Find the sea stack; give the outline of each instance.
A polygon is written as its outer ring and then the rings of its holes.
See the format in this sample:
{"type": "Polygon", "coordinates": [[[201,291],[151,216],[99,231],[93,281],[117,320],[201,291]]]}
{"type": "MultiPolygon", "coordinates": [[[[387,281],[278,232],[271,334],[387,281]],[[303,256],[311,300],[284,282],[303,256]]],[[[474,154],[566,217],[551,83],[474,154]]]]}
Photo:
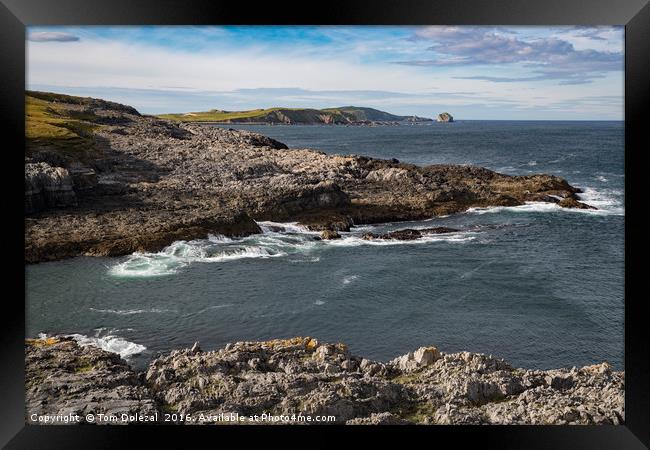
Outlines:
{"type": "Polygon", "coordinates": [[[440,114],[438,114],[437,118],[437,122],[453,122],[454,120],[452,116],[448,112],[444,112],[440,114]]]}

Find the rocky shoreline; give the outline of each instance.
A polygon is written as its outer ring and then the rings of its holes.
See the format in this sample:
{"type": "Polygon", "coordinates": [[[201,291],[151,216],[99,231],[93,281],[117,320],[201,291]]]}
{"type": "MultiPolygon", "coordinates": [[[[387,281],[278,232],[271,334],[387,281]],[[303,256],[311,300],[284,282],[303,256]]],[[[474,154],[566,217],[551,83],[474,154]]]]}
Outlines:
{"type": "MultiPolygon", "coordinates": [[[[138,373],[117,355],[92,346],[81,346],[71,337],[50,337],[26,341],[26,411],[28,424],[46,416],[79,416],[79,423],[87,422],[87,414],[129,418],[133,421],[146,421],[154,416],[158,422],[223,424],[223,417],[241,417],[237,423],[261,423],[252,417],[332,416],[335,424],[620,424],[624,422],[624,373],[615,371],[606,363],[579,368],[548,370],[529,370],[514,368],[503,360],[490,356],[465,352],[446,354],[433,347],[423,347],[386,363],[369,360],[352,354],[344,343],[329,344],[307,337],[257,342],[237,342],[213,351],[202,351],[197,343],[192,349],[177,350],[154,359],[145,372],[138,373]]],[[[278,423],[301,423],[290,420],[278,423]]]]}
{"type": "Polygon", "coordinates": [[[514,206],[530,201],[552,202],[562,207],[590,208],[578,200],[580,190],[559,177],[550,175],[508,176],[479,167],[444,165],[421,166],[354,155],[330,155],[312,149],[290,149],[284,144],[259,134],[190,123],[177,123],[139,114],[134,108],[106,101],[46,93],[28,92],[27,145],[25,159],[25,261],[34,263],[78,256],[116,256],[141,251],[158,251],[175,241],[204,237],[209,233],[242,236],[261,232],[255,220],[296,221],[314,230],[347,231],[354,225],[423,219],[466,210],[471,207],[514,206]]]}

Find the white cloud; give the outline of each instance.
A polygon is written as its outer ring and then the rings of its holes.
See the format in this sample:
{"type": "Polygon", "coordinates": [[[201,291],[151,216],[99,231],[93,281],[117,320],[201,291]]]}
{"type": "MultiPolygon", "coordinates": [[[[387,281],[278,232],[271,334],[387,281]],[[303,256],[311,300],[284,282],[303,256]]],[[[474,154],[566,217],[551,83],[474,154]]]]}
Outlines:
{"type": "MultiPolygon", "coordinates": [[[[82,40],[65,42],[55,41],[29,41],[27,50],[28,72],[28,86],[50,86],[52,91],[58,88],[95,89],[149,90],[148,104],[156,104],[156,113],[178,111],[176,104],[188,111],[188,102],[171,103],[166,107],[156,97],[161,91],[195,93],[207,92],[216,93],[222,98],[239,98],[243,105],[250,107],[275,106],[291,106],[290,102],[330,103],[322,106],[338,106],[358,101],[406,114],[432,115],[427,105],[441,105],[445,107],[501,108],[505,110],[554,108],[558,105],[574,105],[570,109],[584,115],[596,114],[614,118],[622,118],[623,72],[611,73],[588,84],[577,86],[563,86],[552,80],[529,83],[496,83],[481,79],[457,79],[462,76],[523,77],[527,73],[497,65],[487,73],[462,67],[436,68],[392,64],[385,61],[361,62],[358,54],[351,52],[319,54],[312,49],[298,44],[291,50],[276,50],[267,47],[217,48],[210,50],[182,50],[159,46],[96,38],[85,35],[82,40]],[[242,90],[261,88],[299,88],[305,91],[294,94],[260,93],[242,94],[242,90]],[[597,104],[581,101],[582,98],[610,95],[610,99],[597,104]],[[375,90],[384,94],[369,98],[354,92],[375,90]],[[435,92],[449,93],[453,95],[442,95],[435,92]]],[[[599,44],[603,40],[583,37],[599,44]]],[[[480,111],[473,118],[481,118],[480,111]]],[[[214,103],[211,107],[224,107],[214,103]]]]}
{"type": "Polygon", "coordinates": [[[33,32],[28,34],[28,40],[35,42],[75,42],[81,39],[77,36],[69,33],[61,32],[33,32]]]}

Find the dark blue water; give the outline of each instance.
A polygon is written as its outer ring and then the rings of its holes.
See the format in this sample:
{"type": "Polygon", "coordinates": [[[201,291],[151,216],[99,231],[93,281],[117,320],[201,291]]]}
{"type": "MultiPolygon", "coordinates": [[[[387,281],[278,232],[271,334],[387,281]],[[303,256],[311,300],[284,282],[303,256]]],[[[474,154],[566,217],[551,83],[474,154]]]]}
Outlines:
{"type": "Polygon", "coordinates": [[[465,350],[499,355],[519,367],[548,369],[607,361],[623,369],[624,196],[624,132],[623,122],[476,122],[411,126],[352,127],[328,126],[232,126],[260,132],[295,147],[317,148],[329,153],[362,154],[420,164],[449,163],[480,165],[509,174],[553,173],[586,190],[582,200],[600,208],[596,211],[574,211],[543,204],[481,210],[409,224],[388,224],[355,229],[338,241],[315,241],[314,235],[295,225],[276,233],[264,224],[265,234],[235,241],[218,237],[174,244],[160,253],[117,258],[84,258],[27,266],[27,332],[30,337],[42,332],[76,334],[78,339],[121,352],[137,366],[143,366],[155,353],[200,342],[205,350],[233,341],[309,335],[325,341],[346,342],[354,353],[384,361],[424,345],[434,345],[447,352],[465,350]],[[363,242],[359,237],[364,231],[442,225],[461,229],[460,233],[436,236],[418,243],[363,242]]]}

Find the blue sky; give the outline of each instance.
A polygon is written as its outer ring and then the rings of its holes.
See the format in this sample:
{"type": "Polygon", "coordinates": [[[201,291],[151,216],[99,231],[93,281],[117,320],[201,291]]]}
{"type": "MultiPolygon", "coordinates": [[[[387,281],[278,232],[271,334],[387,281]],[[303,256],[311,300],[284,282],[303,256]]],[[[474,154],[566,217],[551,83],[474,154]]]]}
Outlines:
{"type": "Polygon", "coordinates": [[[29,27],[27,52],[28,88],[103,98],[131,105],[144,113],[186,112],[213,109],[239,110],[278,106],[319,108],[348,105],[373,107],[395,113],[430,117],[447,110],[458,119],[623,120],[624,87],[624,27],[509,27],[464,26],[396,27],[374,26],[209,26],[187,27],[182,26],[110,27],[86,26],[82,27],[29,27]]]}

